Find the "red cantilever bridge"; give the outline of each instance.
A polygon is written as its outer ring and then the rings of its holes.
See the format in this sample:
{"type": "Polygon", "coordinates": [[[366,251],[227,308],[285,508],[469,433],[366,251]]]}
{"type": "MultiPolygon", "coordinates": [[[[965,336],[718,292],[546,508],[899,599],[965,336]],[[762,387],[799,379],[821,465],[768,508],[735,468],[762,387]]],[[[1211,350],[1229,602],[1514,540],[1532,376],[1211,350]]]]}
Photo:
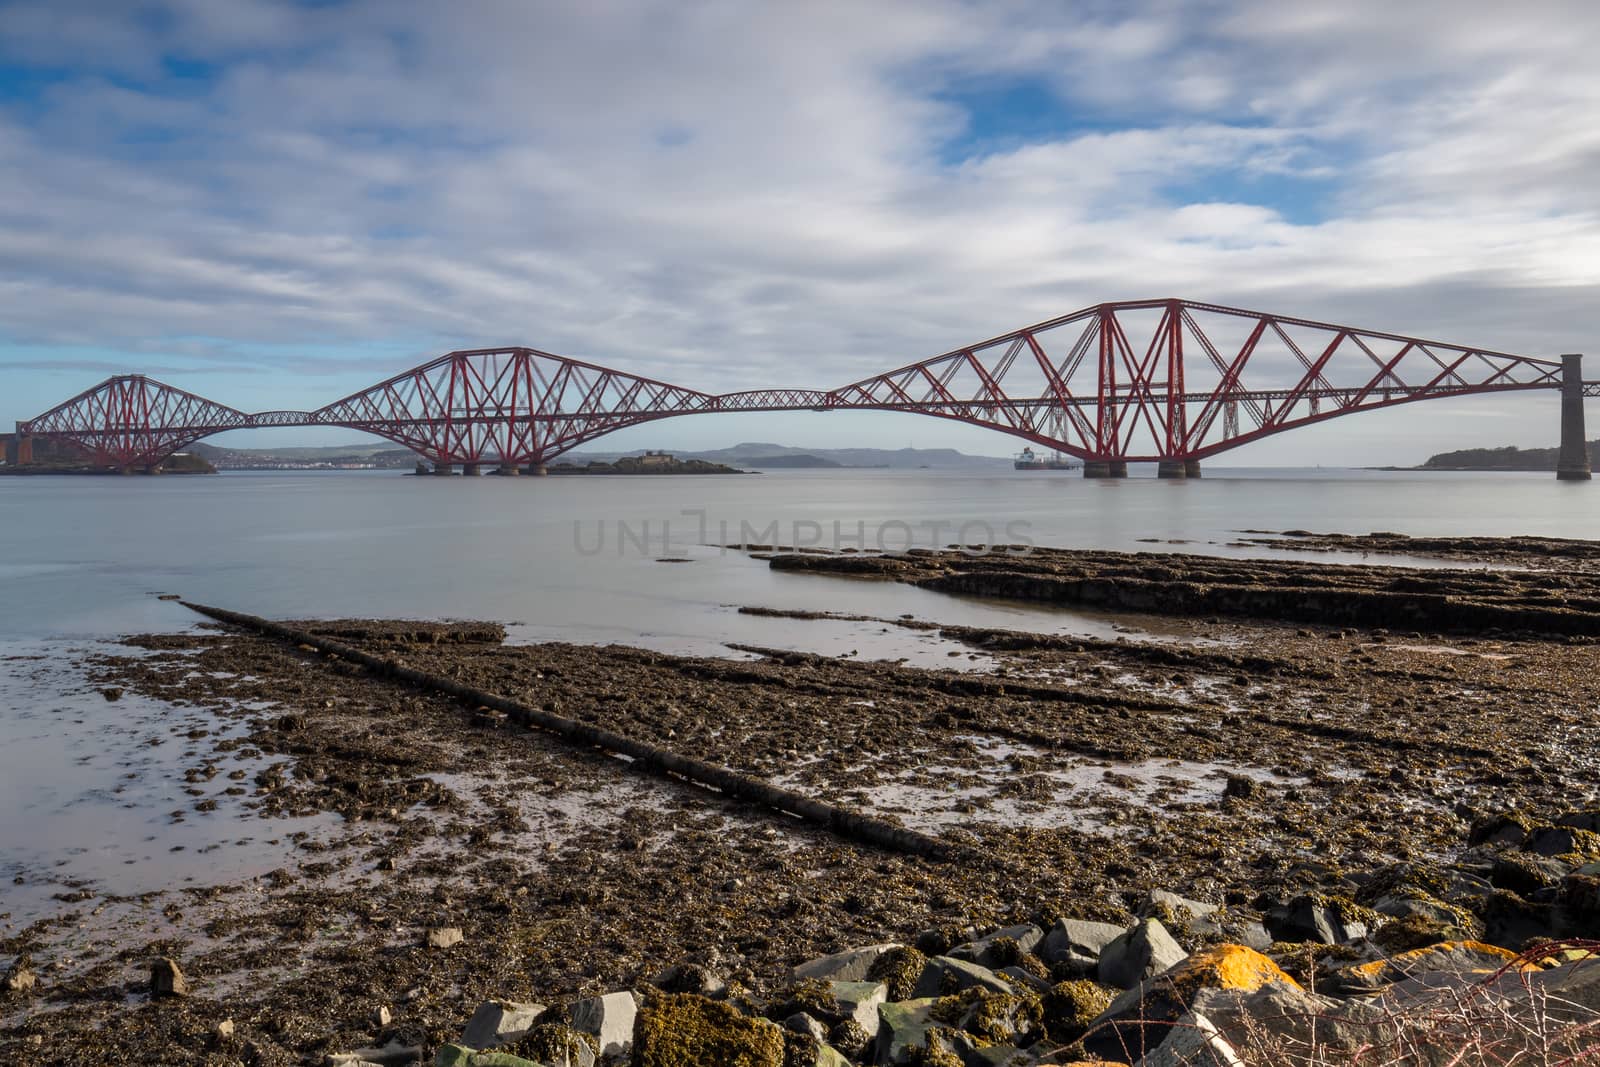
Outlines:
{"type": "Polygon", "coordinates": [[[23,460],[31,439],[52,439],[75,446],[109,469],[150,469],[199,438],[233,429],[289,426],[340,426],[375,434],[414,450],[445,474],[457,463],[469,474],[492,462],[504,473],[541,472],[545,463],[576,446],[622,428],[667,417],[724,412],[863,409],[931,415],[990,428],[1082,459],[1086,476],[1121,476],[1129,461],[1158,461],[1165,477],[1197,476],[1202,458],[1303,425],[1403,403],[1483,393],[1557,389],[1563,394],[1562,476],[1588,477],[1582,425],[1582,396],[1600,394],[1600,382],[1583,382],[1580,356],[1537,358],[1184,300],[1167,299],[1102,304],[826,391],[776,388],[715,395],[524,347],[454,351],[316,410],[247,413],[139,375],[115,376],[17,427],[23,460]]]}

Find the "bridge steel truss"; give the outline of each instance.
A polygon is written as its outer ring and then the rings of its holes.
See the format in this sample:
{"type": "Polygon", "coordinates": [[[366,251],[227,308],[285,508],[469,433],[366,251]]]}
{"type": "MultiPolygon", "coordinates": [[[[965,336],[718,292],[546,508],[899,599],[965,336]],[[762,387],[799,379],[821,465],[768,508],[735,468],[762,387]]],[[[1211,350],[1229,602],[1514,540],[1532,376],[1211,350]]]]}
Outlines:
{"type": "MultiPolygon", "coordinates": [[[[1495,392],[1562,388],[1563,362],[1196,302],[1170,299],[1097,305],[831,390],[775,389],[713,394],[538,350],[516,347],[454,351],[316,410],[246,413],[139,375],[115,376],[17,427],[20,435],[68,440],[105,467],[149,467],[199,439],[226,430],[268,426],[336,426],[365,431],[401,444],[437,464],[539,465],[611,431],[661,418],[722,412],[864,409],[931,415],[982,426],[1093,462],[1194,461],[1290,429],[1362,411],[1430,399],[1495,392]]],[[[1600,395],[1597,383],[1583,383],[1584,395],[1600,395]]]]}

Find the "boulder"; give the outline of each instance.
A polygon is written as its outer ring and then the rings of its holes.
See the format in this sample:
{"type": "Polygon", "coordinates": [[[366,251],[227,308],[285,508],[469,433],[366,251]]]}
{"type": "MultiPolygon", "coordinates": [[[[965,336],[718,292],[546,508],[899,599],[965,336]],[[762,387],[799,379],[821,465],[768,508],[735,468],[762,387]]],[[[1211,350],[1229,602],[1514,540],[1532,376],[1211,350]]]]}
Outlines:
{"type": "Polygon", "coordinates": [[[1038,994],[1043,994],[1052,988],[1053,983],[1020,966],[1009,966],[999,968],[997,974],[1009,980],[1018,988],[1031,990],[1038,994]]]}
{"type": "Polygon", "coordinates": [[[1600,858],[1600,835],[1591,830],[1577,828],[1569,826],[1543,826],[1532,830],[1520,847],[1526,852],[1548,857],[1571,854],[1575,854],[1586,859],[1600,858]]]}
{"type": "Polygon", "coordinates": [[[1044,932],[1032,924],[1025,924],[1002,929],[978,940],[959,945],[945,954],[952,958],[964,960],[992,969],[1016,964],[1021,956],[1034,952],[1044,937],[1044,932]]]}
{"type": "Polygon", "coordinates": [[[688,1064],[717,1064],[723,1067],[784,1067],[785,1044],[781,1028],[767,1020],[748,1018],[726,1004],[692,994],[665,994],[649,998],[637,1015],[633,1036],[632,1067],[681,1067],[688,1064]]]}
{"type": "Polygon", "coordinates": [[[1378,991],[1400,983],[1412,982],[1413,986],[1437,986],[1436,982],[1419,982],[1424,976],[1441,975],[1454,979],[1466,978],[1470,981],[1485,978],[1517,960],[1517,954],[1507,949],[1475,941],[1452,941],[1419,948],[1367,963],[1345,968],[1330,977],[1330,992],[1343,995],[1378,991]]]}
{"type": "Polygon", "coordinates": [[[187,996],[190,991],[187,981],[177,963],[169,957],[162,957],[152,962],[149,983],[149,992],[152,997],[161,998],[187,996]]]}
{"type": "Polygon", "coordinates": [[[808,961],[793,968],[792,975],[794,980],[817,979],[849,982],[862,981],[868,977],[868,971],[879,957],[892,950],[903,947],[892,943],[888,943],[847,950],[808,961]]]}
{"type": "Polygon", "coordinates": [[[1363,1049],[1371,1056],[1373,1041],[1382,1040],[1391,1010],[1358,1000],[1338,1000],[1315,994],[1287,982],[1271,981],[1254,990],[1201,988],[1194,996],[1189,1009],[1204,1016],[1226,1036],[1251,1053],[1251,1063],[1275,1063],[1271,1051],[1275,1045],[1279,1051],[1317,1049],[1325,1063],[1355,1062],[1350,1057],[1337,1055],[1363,1049]]]}
{"type": "Polygon", "coordinates": [[[1133,988],[1143,980],[1162,973],[1182,962],[1188,956],[1157,919],[1144,919],[1134,925],[1104,948],[1097,963],[1097,978],[1103,983],[1125,989],[1133,988]]]}
{"type": "Polygon", "coordinates": [[[1125,927],[1113,924],[1061,918],[1051,929],[1042,941],[1038,954],[1048,964],[1054,965],[1086,961],[1085,973],[1093,968],[1104,948],[1125,933],[1125,927]]]}
{"type": "Polygon", "coordinates": [[[939,955],[927,961],[913,991],[913,999],[946,996],[974,987],[1000,993],[1013,992],[1013,986],[1003,978],[987,968],[966,961],[939,955]]]}
{"type": "Polygon", "coordinates": [[[931,1012],[938,998],[919,998],[911,1000],[884,1004],[879,1008],[880,1024],[873,1062],[884,1064],[905,1062],[912,1048],[926,1045],[928,1030],[935,1025],[931,1012]]]}
{"type": "Polygon", "coordinates": [[[1117,997],[1090,1025],[1083,1042],[1088,1051],[1106,1058],[1133,1062],[1158,1046],[1172,1030],[1173,1025],[1192,1007],[1200,990],[1215,989],[1252,992],[1274,983],[1298,990],[1299,986],[1268,957],[1241,945],[1219,945],[1194,954],[1161,975],[1147,979],[1117,997]]]}
{"type": "Polygon", "coordinates": [[[495,1001],[481,1003],[464,1030],[460,1044],[479,1050],[491,1049],[517,1041],[529,1032],[546,1009],[541,1004],[495,1001]]]}
{"type": "Polygon", "coordinates": [[[592,1035],[597,1039],[600,1055],[615,1055],[627,1052],[632,1041],[637,1013],[637,1004],[632,993],[618,992],[575,1002],[569,1010],[572,1030],[592,1035]]]}
{"type": "Polygon", "coordinates": [[[1186,923],[1202,920],[1214,920],[1220,909],[1218,905],[1197,901],[1163,890],[1156,889],[1148,892],[1139,913],[1143,917],[1153,916],[1160,918],[1165,912],[1186,923]]]}
{"type": "Polygon", "coordinates": [[[1348,901],[1307,894],[1296,898],[1289,903],[1267,910],[1263,922],[1276,941],[1284,942],[1315,942],[1325,944],[1343,944],[1366,937],[1371,924],[1359,915],[1362,909],[1348,901]]]}
{"type": "Polygon", "coordinates": [[[1247,1067],[1235,1049],[1206,1016],[1192,1011],[1179,1018],[1168,1035],[1154,1051],[1145,1054],[1139,1061],[1139,1067],[1247,1067]]]}
{"type": "Polygon", "coordinates": [[[827,1027],[818,1019],[805,1012],[798,1012],[785,1019],[783,1023],[783,1029],[810,1037],[815,1043],[821,1044],[827,1041],[829,1031],[827,1027]]]}

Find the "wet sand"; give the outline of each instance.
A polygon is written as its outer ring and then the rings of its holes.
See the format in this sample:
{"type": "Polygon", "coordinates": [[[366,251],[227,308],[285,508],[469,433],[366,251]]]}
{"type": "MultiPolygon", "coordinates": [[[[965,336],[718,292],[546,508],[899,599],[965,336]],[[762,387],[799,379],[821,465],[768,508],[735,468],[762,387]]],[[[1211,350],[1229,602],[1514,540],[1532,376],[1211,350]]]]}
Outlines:
{"type": "MultiPolygon", "coordinates": [[[[91,652],[79,666],[86,692],[112,687],[171,712],[160,727],[187,800],[165,817],[235,829],[280,863],[130,900],[55,884],[44,865],[23,871],[18,893],[44,885],[68,898],[34,903],[0,938],[0,966],[26,953],[42,983],[35,997],[0,1002],[0,1045],[52,1062],[291,1063],[398,1035],[431,1048],[456,1035],[478,1001],[492,997],[552,1002],[641,983],[672,962],[701,962],[758,994],[772,991],[796,961],[844,947],[1067,915],[1121,921],[1149,888],[1249,909],[1305,889],[1339,889],[1349,871],[1451,856],[1476,818],[1513,809],[1538,818],[1596,805],[1600,648],[1574,624],[1554,634],[1509,625],[1588,615],[1586,608],[1507,598],[1508,587],[1581,599],[1588,582],[1510,544],[1494,561],[1531,572],[1416,571],[1414,593],[1512,609],[1490,627],[1440,610],[1436,626],[1399,629],[1252,616],[1248,596],[1230,613],[1163,612],[1162,582],[1192,584],[1198,570],[1245,576],[1252,565],[1181,557],[1062,554],[1030,571],[983,569],[1061,582],[1068,568],[1115,566],[1153,598],[1122,640],[945,627],[949,670],[744,647],[745,660],[682,657],[622,647],[501,645],[495,626],[312,622],[304,626],[420,668],[938,834],[970,847],[959,863],[884,853],[697,788],[638,775],[623,761],[509,725],[496,715],[396,684],[309,650],[235,632],[131,637],[125,650],[91,652]],[[153,1003],[144,994],[150,958],[176,956],[195,987],[189,999],[153,1003]],[[422,947],[424,928],[459,925],[466,941],[447,950],[422,947]],[[395,1021],[377,1028],[368,1015],[387,1005],[395,1021]]],[[[1009,588],[946,580],[981,569],[955,554],[923,554],[875,573],[979,597],[1009,588]]],[[[1278,561],[1253,570],[1276,588],[1351,589],[1362,569],[1278,561]]],[[[794,565],[827,582],[830,558],[794,565]]],[[[881,619],[885,632],[924,627],[917,620],[881,619]]]]}

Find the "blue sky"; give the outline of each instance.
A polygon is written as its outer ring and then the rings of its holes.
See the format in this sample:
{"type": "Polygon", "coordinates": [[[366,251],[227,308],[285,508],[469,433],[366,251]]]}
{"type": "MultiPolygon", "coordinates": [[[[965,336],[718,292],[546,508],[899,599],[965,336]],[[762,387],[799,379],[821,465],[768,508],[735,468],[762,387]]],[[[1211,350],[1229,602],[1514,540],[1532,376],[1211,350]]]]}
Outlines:
{"type": "MultiPolygon", "coordinates": [[[[1600,78],[1593,69],[1600,14],[1584,3],[1408,5],[1164,2],[596,3],[214,0],[0,0],[0,425],[31,416],[117,370],[139,370],[243,409],[314,407],[449,349],[522,343],[713,391],[787,384],[826,388],[1099,301],[1177,295],[1541,355],[1588,349],[1600,276],[1600,78]]],[[[1550,444],[1554,403],[1526,396],[1440,403],[1347,419],[1239,451],[1238,463],[1411,462],[1439,449],[1481,443],[1550,444]]],[[[754,436],[792,444],[943,445],[999,455],[1018,443],[938,419],[804,415],[669,421],[608,438],[616,447],[714,447],[754,436]]],[[[249,443],[315,441],[294,430],[249,443]]]]}

